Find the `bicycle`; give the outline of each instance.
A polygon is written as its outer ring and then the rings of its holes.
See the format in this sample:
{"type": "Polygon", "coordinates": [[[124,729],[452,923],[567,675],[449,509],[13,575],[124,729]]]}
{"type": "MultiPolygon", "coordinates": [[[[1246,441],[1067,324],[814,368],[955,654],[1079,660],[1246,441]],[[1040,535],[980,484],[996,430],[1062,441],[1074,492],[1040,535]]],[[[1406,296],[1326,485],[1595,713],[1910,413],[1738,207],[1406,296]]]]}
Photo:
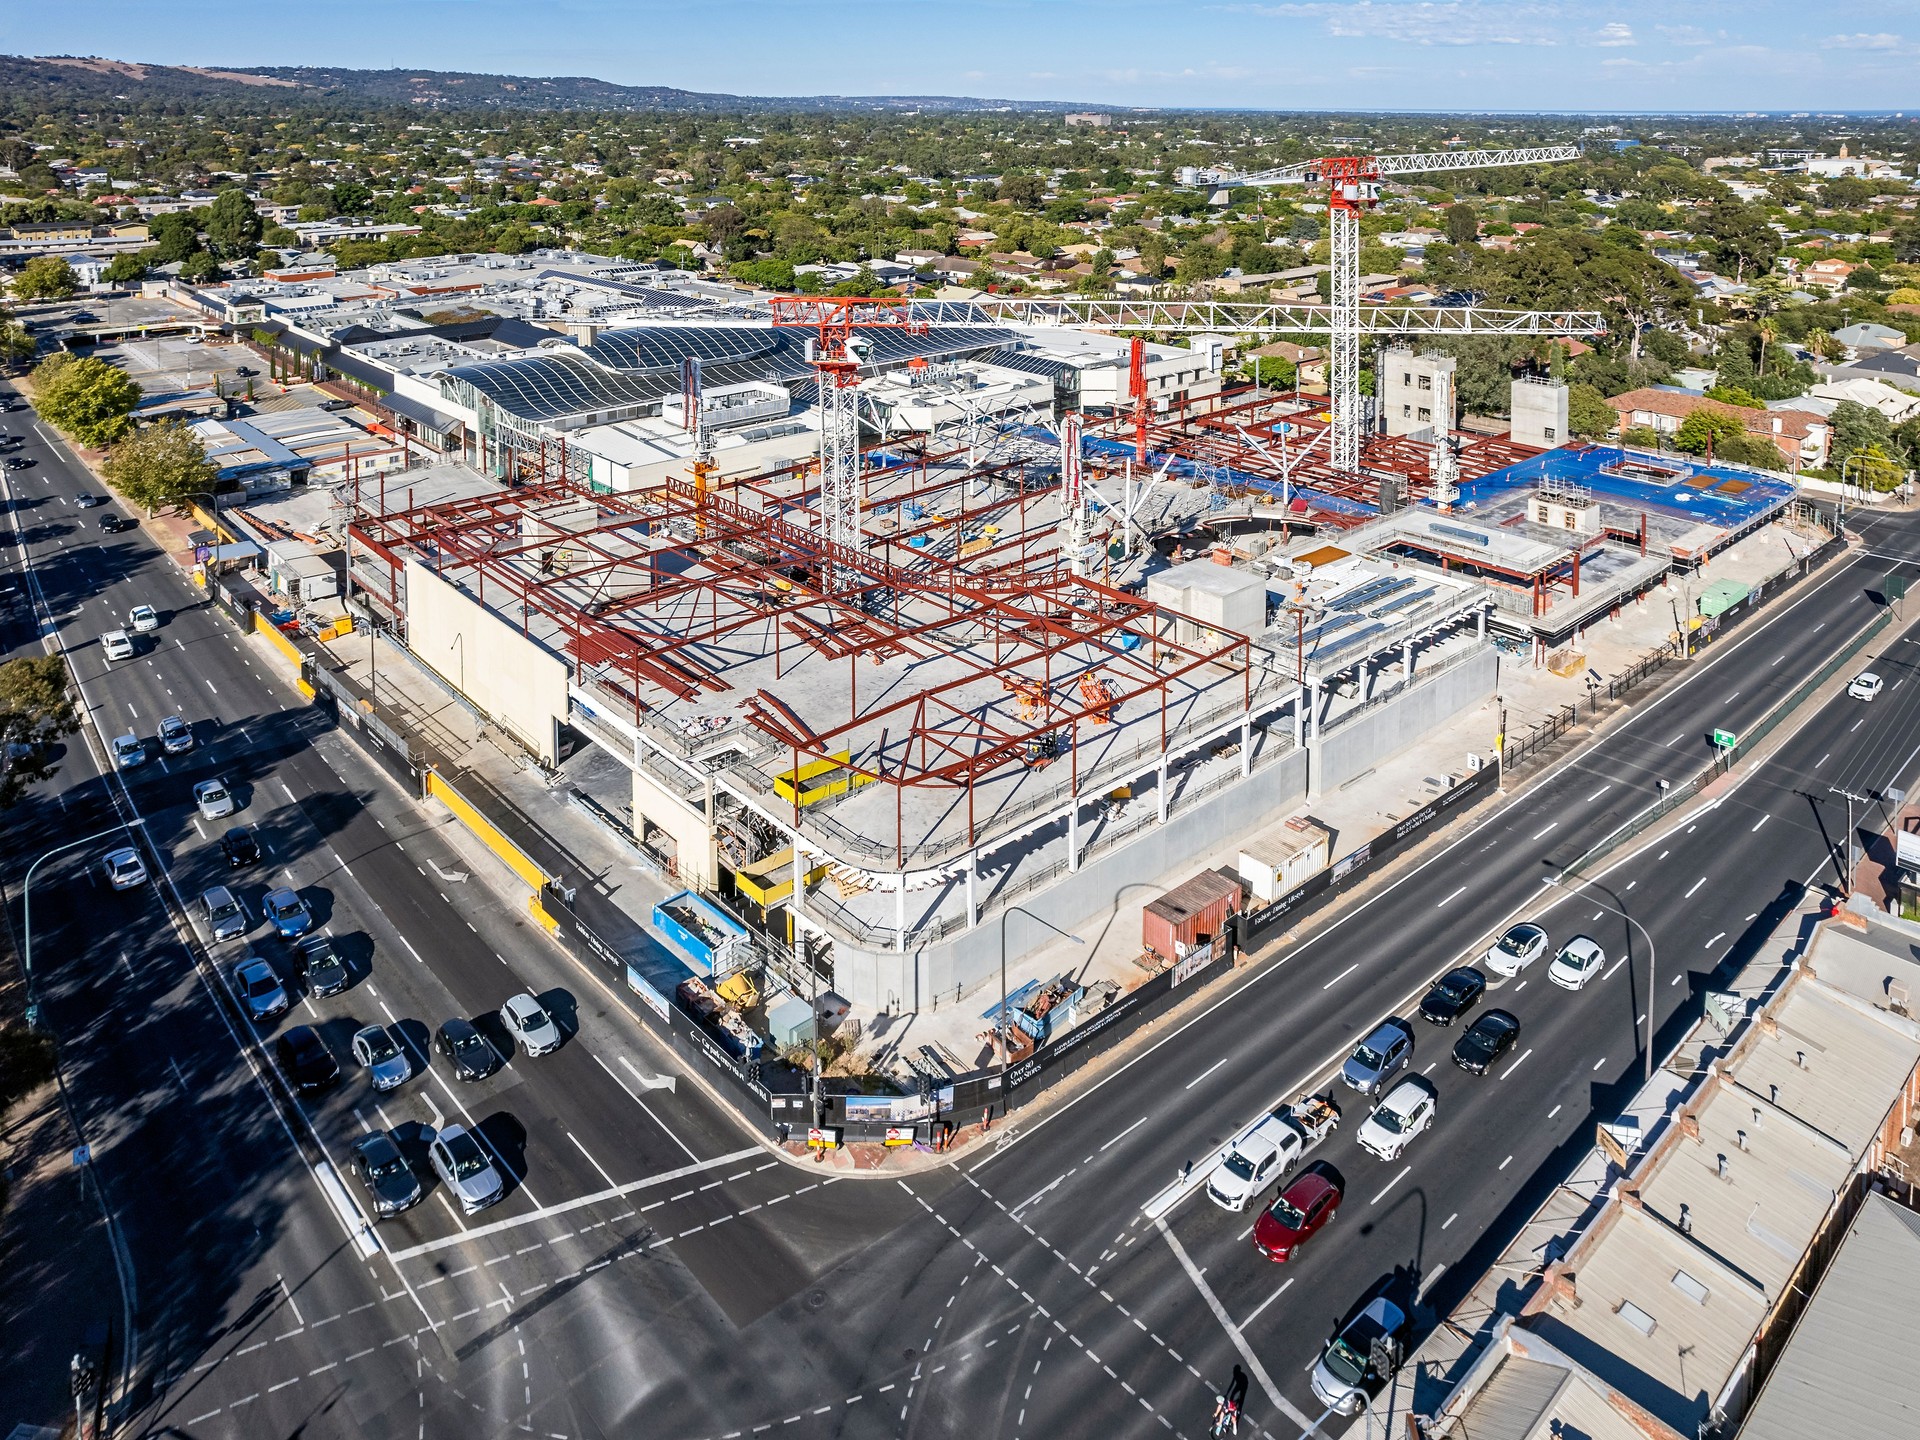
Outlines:
{"type": "Polygon", "coordinates": [[[1223,1397],[1216,1404],[1210,1436],[1215,1440],[1227,1435],[1237,1435],[1239,1408],[1238,1404],[1223,1397]]]}

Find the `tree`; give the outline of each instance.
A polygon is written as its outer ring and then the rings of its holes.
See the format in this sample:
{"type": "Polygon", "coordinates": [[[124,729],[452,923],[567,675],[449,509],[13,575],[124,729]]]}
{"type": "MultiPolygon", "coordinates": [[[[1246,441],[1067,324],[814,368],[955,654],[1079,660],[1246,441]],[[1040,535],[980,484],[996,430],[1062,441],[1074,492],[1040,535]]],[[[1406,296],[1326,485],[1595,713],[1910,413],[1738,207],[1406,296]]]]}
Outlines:
{"type": "Polygon", "coordinates": [[[332,185],[330,191],[332,204],[337,213],[343,216],[349,216],[361,213],[370,208],[373,200],[372,192],[365,184],[346,178],[332,185]]]}
{"type": "Polygon", "coordinates": [[[1619,429],[1619,415],[1606,401],[1600,390],[1591,385],[1576,383],[1569,388],[1569,429],[1577,436],[1591,440],[1597,440],[1613,434],[1619,429]]]}
{"type": "Polygon", "coordinates": [[[229,187],[222,190],[206,210],[204,226],[207,237],[221,253],[230,257],[250,255],[259,243],[264,232],[264,222],[242,190],[237,187],[229,187]]]}
{"type": "Polygon", "coordinates": [[[211,492],[216,482],[219,468],[208,457],[199,437],[177,421],[168,421],[141,431],[115,445],[102,471],[127,499],[150,512],[182,504],[196,493],[211,492]]]}
{"type": "Polygon", "coordinates": [[[180,278],[191,283],[202,284],[216,282],[224,277],[223,266],[210,250],[200,249],[188,255],[180,264],[180,278]]]}
{"type": "Polygon", "coordinates": [[[150,236],[152,240],[153,264],[164,264],[182,261],[201,248],[198,226],[190,213],[171,212],[154,216],[150,224],[150,236]]]}
{"type": "Polygon", "coordinates": [[[1747,433],[1739,420],[1718,410],[1702,407],[1689,414],[1674,435],[1673,444],[1676,449],[1689,454],[1702,455],[1718,449],[1728,440],[1747,433]]]}
{"type": "Polygon", "coordinates": [[[98,358],[63,354],[50,357],[34,370],[32,377],[35,391],[35,406],[40,415],[84,445],[93,447],[106,446],[129,435],[135,426],[130,413],[143,397],[140,388],[126,373],[98,358]]]}
{"type": "Polygon", "coordinates": [[[111,286],[122,287],[138,282],[146,275],[148,267],[145,261],[136,252],[122,252],[114,257],[102,272],[102,281],[111,286]]]}
{"type": "Polygon", "coordinates": [[[1736,280],[1742,280],[1748,271],[1763,275],[1770,269],[1781,248],[1781,237],[1769,227],[1767,213],[1764,207],[1729,201],[1713,204],[1698,224],[1699,232],[1711,240],[1710,254],[1717,269],[1724,273],[1731,269],[1736,280]]]}
{"type": "Polygon", "coordinates": [[[1847,481],[1877,492],[1889,492],[1903,482],[1905,472],[1882,445],[1876,443],[1856,448],[1837,468],[1847,481]]]}
{"type": "Polygon", "coordinates": [[[1472,245],[1476,240],[1479,232],[1479,218],[1471,204],[1457,203],[1447,208],[1443,217],[1443,227],[1449,243],[1458,246],[1472,245]]]}
{"type": "Polygon", "coordinates": [[[1037,208],[1042,201],[1045,185],[1037,175],[1015,173],[1003,176],[999,184],[999,197],[1020,208],[1030,210],[1037,208]]]}
{"type": "Polygon", "coordinates": [[[1716,385],[1705,392],[1708,398],[1741,408],[1759,410],[1765,410],[1766,402],[1740,386],[1716,385]]]}
{"type": "Polygon", "coordinates": [[[29,784],[49,779],[56,771],[49,758],[55,741],[77,729],[77,721],[68,692],[68,677],[64,660],[56,656],[25,656],[0,665],[0,758],[0,811],[17,803],[29,784]]]}
{"type": "Polygon", "coordinates": [[[67,260],[58,256],[38,256],[28,261],[13,280],[12,289],[16,298],[23,301],[58,300],[69,298],[79,290],[79,282],[67,260]]]}
{"type": "Polygon", "coordinates": [[[1714,454],[1716,460],[1776,471],[1785,469],[1786,461],[1780,448],[1767,437],[1747,432],[1716,442],[1714,454]]]}
{"type": "Polygon", "coordinates": [[[31,360],[37,348],[33,335],[19,322],[8,319],[0,322],[0,363],[10,367],[31,360]]]}
{"type": "Polygon", "coordinates": [[[1877,451],[1882,458],[1890,457],[1895,449],[1892,427],[1888,417],[1878,409],[1849,400],[1843,400],[1835,408],[1830,418],[1829,463],[1837,470],[1855,452],[1877,451]]]}

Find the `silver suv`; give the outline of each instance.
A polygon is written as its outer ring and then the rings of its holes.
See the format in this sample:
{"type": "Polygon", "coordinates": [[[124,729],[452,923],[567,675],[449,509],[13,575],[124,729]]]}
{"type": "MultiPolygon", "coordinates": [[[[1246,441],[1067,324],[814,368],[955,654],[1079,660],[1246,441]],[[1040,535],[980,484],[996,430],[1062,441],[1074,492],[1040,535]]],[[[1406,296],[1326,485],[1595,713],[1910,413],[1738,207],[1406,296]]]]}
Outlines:
{"type": "Polygon", "coordinates": [[[216,886],[204,891],[201,898],[204,919],[213,940],[222,941],[244,935],[251,925],[250,918],[242,901],[227,886],[216,886]]]}
{"type": "Polygon", "coordinates": [[[1410,1064],[1413,1056],[1414,1042],[1411,1027],[1396,1019],[1383,1023],[1357,1047],[1340,1072],[1341,1081],[1362,1094],[1373,1094],[1379,1091],[1387,1080],[1410,1064]]]}
{"type": "Polygon", "coordinates": [[[430,1145],[431,1164],[438,1177],[458,1199],[464,1212],[472,1214],[500,1200],[505,1193],[503,1182],[488,1153],[474,1134],[458,1124],[449,1124],[439,1131],[430,1145]]]}

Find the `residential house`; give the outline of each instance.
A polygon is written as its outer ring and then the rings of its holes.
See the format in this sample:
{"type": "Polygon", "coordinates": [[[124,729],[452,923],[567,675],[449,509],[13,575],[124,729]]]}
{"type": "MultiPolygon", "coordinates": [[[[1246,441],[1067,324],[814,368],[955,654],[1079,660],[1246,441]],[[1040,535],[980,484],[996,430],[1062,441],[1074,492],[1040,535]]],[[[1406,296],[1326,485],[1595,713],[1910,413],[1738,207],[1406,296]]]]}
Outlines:
{"type": "Polygon", "coordinates": [[[1832,338],[1855,354],[1899,348],[1908,343],[1904,331],[1868,322],[1857,322],[1832,332],[1832,338]]]}
{"type": "Polygon", "coordinates": [[[1920,398],[1884,382],[1862,376],[1840,379],[1832,379],[1813,386],[1810,393],[1814,399],[1836,402],[1851,401],[1879,411],[1893,424],[1899,424],[1920,413],[1920,398]]]}
{"type": "Polygon", "coordinates": [[[1607,403],[1620,415],[1625,426],[1647,427],[1666,437],[1676,433],[1689,415],[1704,409],[1736,419],[1747,433],[1763,437],[1774,443],[1792,468],[1825,465],[1831,431],[1825,418],[1808,412],[1750,409],[1663,387],[1647,387],[1610,398],[1607,403]]]}
{"type": "Polygon", "coordinates": [[[1806,265],[1798,276],[1798,283],[1805,287],[1824,289],[1830,292],[1837,292],[1845,288],[1855,267],[1847,261],[1836,259],[1822,259],[1806,265]]]}

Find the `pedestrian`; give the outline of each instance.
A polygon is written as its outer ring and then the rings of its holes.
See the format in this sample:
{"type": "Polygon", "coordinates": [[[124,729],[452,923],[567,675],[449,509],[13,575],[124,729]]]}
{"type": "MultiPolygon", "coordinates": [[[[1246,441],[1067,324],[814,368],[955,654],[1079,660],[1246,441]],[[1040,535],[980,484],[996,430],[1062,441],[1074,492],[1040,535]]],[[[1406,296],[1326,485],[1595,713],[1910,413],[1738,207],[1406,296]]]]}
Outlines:
{"type": "Polygon", "coordinates": [[[1190,1159],[1185,1162],[1182,1170],[1180,1179],[1183,1183],[1189,1179],[1193,1166],[1193,1161],[1190,1159]]]}

